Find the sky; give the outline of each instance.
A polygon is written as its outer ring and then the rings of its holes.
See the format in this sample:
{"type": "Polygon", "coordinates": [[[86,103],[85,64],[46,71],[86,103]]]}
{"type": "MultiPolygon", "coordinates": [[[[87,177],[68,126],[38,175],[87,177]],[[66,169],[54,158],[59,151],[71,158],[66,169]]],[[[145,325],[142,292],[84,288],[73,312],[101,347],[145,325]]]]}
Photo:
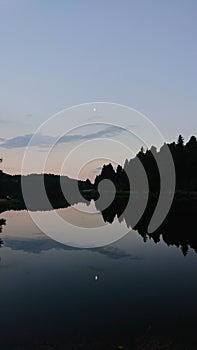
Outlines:
{"type": "MultiPolygon", "coordinates": [[[[27,142],[41,124],[54,114],[66,108],[85,103],[98,101],[111,102],[128,106],[146,115],[158,128],[167,141],[176,140],[180,132],[186,140],[192,135],[197,135],[197,43],[196,39],[197,29],[197,2],[193,0],[158,0],[103,0],[97,1],[91,0],[27,0],[0,0],[0,128],[0,154],[3,158],[2,169],[9,173],[21,173],[21,164],[27,142]]],[[[35,159],[43,152],[43,138],[54,136],[45,132],[40,145],[34,145],[35,159]]],[[[53,160],[48,168],[50,172],[58,173],[57,163],[53,160]]],[[[108,137],[105,127],[98,130],[97,138],[108,137]]],[[[85,130],[83,140],[92,140],[92,130],[85,130]]],[[[30,167],[28,172],[40,172],[35,160],[30,167]]],[[[75,165],[72,169],[65,169],[66,174],[75,177],[75,165]]],[[[64,145],[65,153],[71,148],[68,141],[64,145]]],[[[93,174],[100,164],[94,164],[93,174]]],[[[58,152],[55,152],[55,161],[58,157],[58,152]]],[[[69,142],[76,145],[78,140],[69,142]]],[[[113,136],[118,138],[118,131],[113,136]]],[[[69,124],[69,116],[65,123],[69,124]]],[[[88,175],[89,170],[83,174],[88,175]]],[[[105,156],[105,148],[102,155],[105,156]]],[[[123,159],[123,155],[118,160],[123,159]]]]}

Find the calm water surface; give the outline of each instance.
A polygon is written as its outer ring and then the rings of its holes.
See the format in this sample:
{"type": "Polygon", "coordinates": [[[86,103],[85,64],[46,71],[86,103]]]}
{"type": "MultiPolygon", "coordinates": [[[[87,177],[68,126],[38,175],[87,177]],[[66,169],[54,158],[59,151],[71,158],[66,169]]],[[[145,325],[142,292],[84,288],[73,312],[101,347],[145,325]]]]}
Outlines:
{"type": "MultiPolygon", "coordinates": [[[[191,249],[185,258],[180,249],[174,246],[167,246],[162,240],[156,245],[151,239],[144,243],[142,237],[135,231],[131,231],[123,238],[117,242],[101,248],[87,249],[80,249],[62,245],[43,234],[32,221],[27,211],[10,211],[1,214],[1,218],[6,219],[6,226],[3,226],[1,236],[3,243],[0,249],[0,311],[1,349],[13,349],[22,346],[28,349],[29,344],[50,344],[54,345],[74,343],[90,343],[133,344],[147,334],[158,336],[195,340],[197,320],[197,254],[191,249]],[[100,277],[96,281],[95,276],[100,277]]],[[[114,223],[114,232],[118,232],[123,224],[114,223]]],[[[59,210],[60,216],[64,214],[69,208],[59,210]]]]}

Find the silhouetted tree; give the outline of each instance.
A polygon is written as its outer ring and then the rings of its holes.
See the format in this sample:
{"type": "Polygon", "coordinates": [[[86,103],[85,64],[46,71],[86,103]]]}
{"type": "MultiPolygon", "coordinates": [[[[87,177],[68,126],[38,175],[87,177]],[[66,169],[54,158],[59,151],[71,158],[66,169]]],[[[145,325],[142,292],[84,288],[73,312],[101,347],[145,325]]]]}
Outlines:
{"type": "Polygon", "coordinates": [[[179,135],[178,139],[177,144],[178,147],[183,148],[184,146],[184,137],[183,139],[182,135],[179,135]]]}

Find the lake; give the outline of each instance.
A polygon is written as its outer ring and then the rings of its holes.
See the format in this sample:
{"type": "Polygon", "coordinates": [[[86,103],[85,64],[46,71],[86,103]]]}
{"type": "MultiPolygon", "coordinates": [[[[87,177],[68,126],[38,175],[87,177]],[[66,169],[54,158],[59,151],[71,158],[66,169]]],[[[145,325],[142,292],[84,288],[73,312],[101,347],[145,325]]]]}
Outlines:
{"type": "MultiPolygon", "coordinates": [[[[1,214],[1,218],[6,219],[6,225],[2,226],[0,256],[0,311],[1,349],[125,349],[147,349],[156,349],[155,344],[159,342],[166,345],[161,349],[169,349],[176,343],[176,349],[185,349],[185,344],[191,349],[196,349],[197,300],[197,255],[194,249],[190,249],[185,257],[180,248],[174,245],[168,246],[162,238],[157,244],[149,237],[145,242],[143,238],[137,231],[131,230],[123,237],[114,243],[101,247],[86,249],[61,244],[43,234],[33,222],[27,210],[8,211],[1,214]]],[[[125,220],[109,224],[116,238],[126,227],[125,220]]],[[[56,209],[57,213],[63,217],[68,215],[72,208],[56,209]]],[[[46,218],[50,218],[51,212],[38,212],[46,218]]],[[[72,232],[65,232],[68,236],[72,239],[72,232]]]]}

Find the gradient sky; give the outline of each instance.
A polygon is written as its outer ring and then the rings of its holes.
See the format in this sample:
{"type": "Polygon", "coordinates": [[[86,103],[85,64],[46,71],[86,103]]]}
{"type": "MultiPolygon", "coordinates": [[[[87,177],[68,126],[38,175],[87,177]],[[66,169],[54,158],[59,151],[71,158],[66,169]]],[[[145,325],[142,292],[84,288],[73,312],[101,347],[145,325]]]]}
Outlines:
{"type": "MultiPolygon", "coordinates": [[[[85,102],[100,101],[113,102],[133,107],[149,117],[160,130],[168,142],[177,139],[178,134],[182,133],[186,140],[193,134],[197,135],[197,20],[197,1],[193,0],[123,0],[78,1],[64,0],[0,0],[0,119],[2,144],[13,138],[33,133],[42,122],[55,113],[65,108],[85,102]]],[[[0,151],[4,159],[3,170],[12,173],[19,173],[24,148],[17,147],[13,146],[8,148],[1,146],[0,151]]],[[[51,171],[57,172],[52,166],[51,171]]]]}

